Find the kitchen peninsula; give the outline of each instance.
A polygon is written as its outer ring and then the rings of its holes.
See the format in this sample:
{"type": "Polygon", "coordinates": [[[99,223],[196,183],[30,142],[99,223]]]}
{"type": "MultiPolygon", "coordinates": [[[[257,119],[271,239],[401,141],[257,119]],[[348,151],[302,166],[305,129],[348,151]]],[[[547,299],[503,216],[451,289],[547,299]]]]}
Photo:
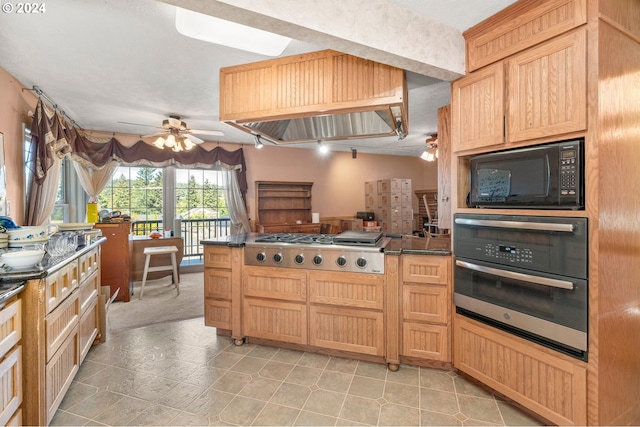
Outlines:
{"type": "MultiPolygon", "coordinates": [[[[450,241],[447,236],[439,238],[419,238],[410,236],[394,239],[380,237],[371,248],[363,246],[368,238],[378,239],[378,233],[347,233],[332,236],[333,243],[298,244],[292,243],[260,243],[260,240],[277,238],[278,234],[243,234],[202,241],[204,248],[205,325],[218,328],[218,334],[231,336],[238,345],[248,342],[298,349],[387,364],[390,370],[397,370],[401,362],[424,366],[451,368],[450,334],[451,276],[450,241]]],[[[302,240],[318,236],[301,234],[302,240]]]]}

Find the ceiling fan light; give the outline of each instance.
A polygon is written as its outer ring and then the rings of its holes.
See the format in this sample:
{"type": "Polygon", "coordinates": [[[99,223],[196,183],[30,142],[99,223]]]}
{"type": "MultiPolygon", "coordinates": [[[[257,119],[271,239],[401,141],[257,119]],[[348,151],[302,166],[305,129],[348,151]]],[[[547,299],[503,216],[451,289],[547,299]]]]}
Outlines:
{"type": "Polygon", "coordinates": [[[188,138],[184,137],[182,141],[183,143],[184,149],[188,151],[189,150],[193,149],[196,145],[188,138]]]}
{"type": "Polygon", "coordinates": [[[162,137],[158,137],[154,142],[154,145],[158,148],[162,149],[165,148],[165,141],[162,137]]]}

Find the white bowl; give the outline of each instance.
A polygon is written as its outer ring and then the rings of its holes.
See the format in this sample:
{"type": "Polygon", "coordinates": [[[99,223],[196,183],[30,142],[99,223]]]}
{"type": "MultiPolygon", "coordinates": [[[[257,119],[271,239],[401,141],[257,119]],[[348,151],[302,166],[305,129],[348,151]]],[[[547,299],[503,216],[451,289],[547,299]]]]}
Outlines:
{"type": "Polygon", "coordinates": [[[57,227],[50,225],[48,226],[26,226],[19,228],[7,230],[6,233],[9,237],[9,241],[33,241],[45,239],[49,237],[49,235],[57,230],[57,227]]]}
{"type": "Polygon", "coordinates": [[[23,250],[21,251],[13,251],[5,253],[0,256],[0,261],[4,264],[14,269],[23,269],[33,267],[42,260],[45,250],[23,250]]]}

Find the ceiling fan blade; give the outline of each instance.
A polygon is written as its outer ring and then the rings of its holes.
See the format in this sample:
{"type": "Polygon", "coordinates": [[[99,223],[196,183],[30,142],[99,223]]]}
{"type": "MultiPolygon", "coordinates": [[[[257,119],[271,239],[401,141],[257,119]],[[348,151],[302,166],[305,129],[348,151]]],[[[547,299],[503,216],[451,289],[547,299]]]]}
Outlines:
{"type": "Polygon", "coordinates": [[[220,131],[212,130],[189,129],[187,131],[193,134],[207,135],[216,136],[224,136],[224,132],[220,131]]]}
{"type": "Polygon", "coordinates": [[[187,134],[182,135],[187,138],[192,142],[196,144],[200,144],[205,141],[193,135],[187,133],[187,134]]]}
{"type": "Polygon", "coordinates": [[[117,123],[138,126],[150,127],[155,128],[162,129],[162,127],[158,126],[149,125],[137,123],[133,123],[129,122],[118,121],[117,123]]]}
{"type": "Polygon", "coordinates": [[[141,137],[146,138],[147,138],[163,136],[167,135],[171,132],[164,131],[160,131],[153,134],[148,135],[144,135],[141,137]]]}

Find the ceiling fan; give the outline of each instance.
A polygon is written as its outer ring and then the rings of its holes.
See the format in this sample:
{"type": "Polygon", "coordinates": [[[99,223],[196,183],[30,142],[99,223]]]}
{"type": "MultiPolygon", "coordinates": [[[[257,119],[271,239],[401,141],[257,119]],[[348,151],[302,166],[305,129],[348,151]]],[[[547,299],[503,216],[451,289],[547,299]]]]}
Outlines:
{"type": "Polygon", "coordinates": [[[188,128],[186,123],[181,120],[180,116],[174,115],[169,115],[168,118],[164,119],[161,126],[154,126],[136,123],[120,122],[118,123],[129,124],[139,126],[153,127],[161,130],[152,134],[142,136],[143,138],[162,137],[167,137],[172,134],[175,139],[186,139],[195,144],[199,144],[205,141],[193,134],[219,136],[224,136],[224,133],[220,131],[208,130],[197,130],[188,128]]]}

